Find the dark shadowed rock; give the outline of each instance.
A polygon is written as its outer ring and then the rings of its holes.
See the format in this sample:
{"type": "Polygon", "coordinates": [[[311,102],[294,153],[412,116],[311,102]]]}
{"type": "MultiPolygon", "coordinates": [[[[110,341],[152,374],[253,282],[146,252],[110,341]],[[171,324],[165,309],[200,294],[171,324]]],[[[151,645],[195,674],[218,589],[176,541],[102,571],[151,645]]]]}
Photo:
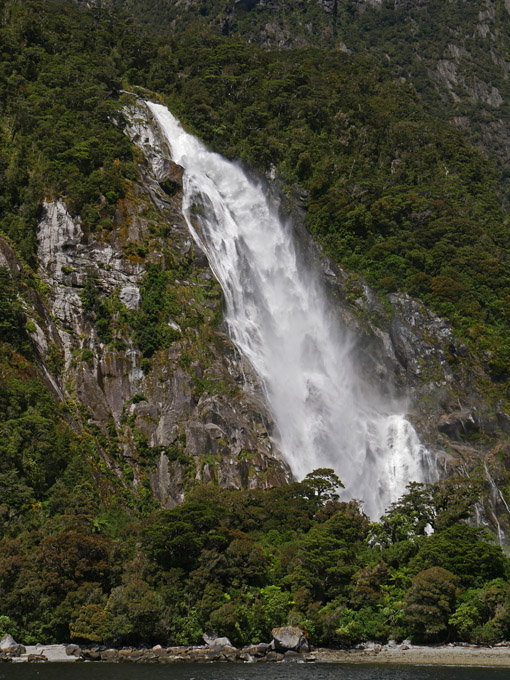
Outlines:
{"type": "Polygon", "coordinates": [[[438,421],[438,427],[439,431],[445,434],[452,439],[458,440],[465,436],[479,431],[480,428],[477,415],[471,411],[466,410],[443,415],[438,421]]]}

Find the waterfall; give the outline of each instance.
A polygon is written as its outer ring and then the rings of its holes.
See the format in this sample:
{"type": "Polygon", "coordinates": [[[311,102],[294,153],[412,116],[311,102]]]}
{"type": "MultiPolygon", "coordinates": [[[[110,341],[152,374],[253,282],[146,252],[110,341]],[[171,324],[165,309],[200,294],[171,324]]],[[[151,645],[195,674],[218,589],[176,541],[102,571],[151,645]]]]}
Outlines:
{"type": "Polygon", "coordinates": [[[424,481],[427,453],[403,413],[393,412],[390,404],[385,405],[364,387],[355,373],[352,338],[340,323],[322,287],[319,274],[298,259],[291,227],[280,219],[260,186],[247,177],[240,167],[207,150],[203,144],[186,132],[165,106],[149,103],[149,107],[167,139],[174,161],[184,167],[183,210],[194,239],[207,254],[212,269],[223,289],[225,300],[225,323],[232,340],[260,376],[278,431],[273,435],[297,479],[318,467],[332,467],[344,483],[346,496],[361,499],[369,516],[377,519],[389,504],[401,495],[409,481],[424,481]]]}

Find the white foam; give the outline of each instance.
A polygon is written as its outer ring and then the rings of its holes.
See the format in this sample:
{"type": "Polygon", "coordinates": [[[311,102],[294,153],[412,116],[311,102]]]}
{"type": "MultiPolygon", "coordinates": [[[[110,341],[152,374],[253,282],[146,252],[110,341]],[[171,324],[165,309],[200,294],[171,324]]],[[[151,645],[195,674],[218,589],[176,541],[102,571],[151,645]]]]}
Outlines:
{"type": "Polygon", "coordinates": [[[324,293],[319,276],[298,261],[291,228],[280,220],[268,201],[262,188],[249,179],[240,167],[209,151],[194,137],[186,133],[174,116],[163,106],[150,102],[149,107],[168,140],[174,161],[184,167],[184,211],[194,238],[206,252],[211,266],[223,289],[226,303],[225,321],[231,338],[261,376],[278,430],[275,436],[282,452],[298,479],[317,467],[333,467],[345,485],[348,495],[363,500],[367,511],[373,518],[379,517],[387,506],[401,495],[409,481],[423,481],[427,453],[406,417],[365,389],[355,372],[351,336],[340,325],[324,293]],[[190,216],[193,212],[200,226],[200,235],[193,227],[190,216]]]}

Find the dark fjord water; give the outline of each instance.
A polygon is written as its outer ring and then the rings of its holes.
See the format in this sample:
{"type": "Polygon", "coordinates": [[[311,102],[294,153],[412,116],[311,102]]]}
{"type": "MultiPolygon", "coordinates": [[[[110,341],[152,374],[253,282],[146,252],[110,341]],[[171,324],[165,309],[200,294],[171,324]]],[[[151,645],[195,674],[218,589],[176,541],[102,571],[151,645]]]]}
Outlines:
{"type": "Polygon", "coordinates": [[[306,665],[302,664],[285,665],[281,664],[242,665],[212,664],[175,664],[163,666],[147,665],[87,664],[39,664],[35,665],[23,664],[0,665],[0,680],[508,680],[510,673],[508,668],[490,668],[423,666],[412,666],[329,664],[306,665]]]}

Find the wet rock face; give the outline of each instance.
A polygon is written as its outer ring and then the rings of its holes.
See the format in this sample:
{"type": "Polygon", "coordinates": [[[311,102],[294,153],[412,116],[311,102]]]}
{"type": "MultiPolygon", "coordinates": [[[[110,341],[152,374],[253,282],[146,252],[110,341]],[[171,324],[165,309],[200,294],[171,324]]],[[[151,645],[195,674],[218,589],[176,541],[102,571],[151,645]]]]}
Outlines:
{"type": "Polygon", "coordinates": [[[404,410],[436,462],[437,476],[480,474],[486,481],[486,486],[493,498],[491,505],[480,513],[489,524],[496,524],[496,516],[510,536],[510,523],[501,487],[508,485],[510,466],[508,435],[510,431],[510,416],[492,395],[494,386],[486,370],[483,356],[473,355],[466,345],[456,339],[450,326],[419,301],[405,294],[391,294],[384,300],[360,279],[349,275],[337,265],[326,258],[317,256],[323,271],[323,277],[342,323],[352,330],[356,343],[355,354],[359,373],[367,384],[367,389],[376,389],[382,398],[404,410]]]}
{"type": "Polygon", "coordinates": [[[404,387],[410,399],[408,408],[412,419],[422,437],[436,454],[439,466],[448,471],[464,474],[478,464],[498,441],[505,439],[506,418],[490,398],[491,381],[480,358],[470,354],[467,347],[456,340],[448,323],[434,314],[421,303],[403,295],[389,295],[393,313],[389,326],[389,335],[398,365],[394,373],[397,383],[404,387]]]}

